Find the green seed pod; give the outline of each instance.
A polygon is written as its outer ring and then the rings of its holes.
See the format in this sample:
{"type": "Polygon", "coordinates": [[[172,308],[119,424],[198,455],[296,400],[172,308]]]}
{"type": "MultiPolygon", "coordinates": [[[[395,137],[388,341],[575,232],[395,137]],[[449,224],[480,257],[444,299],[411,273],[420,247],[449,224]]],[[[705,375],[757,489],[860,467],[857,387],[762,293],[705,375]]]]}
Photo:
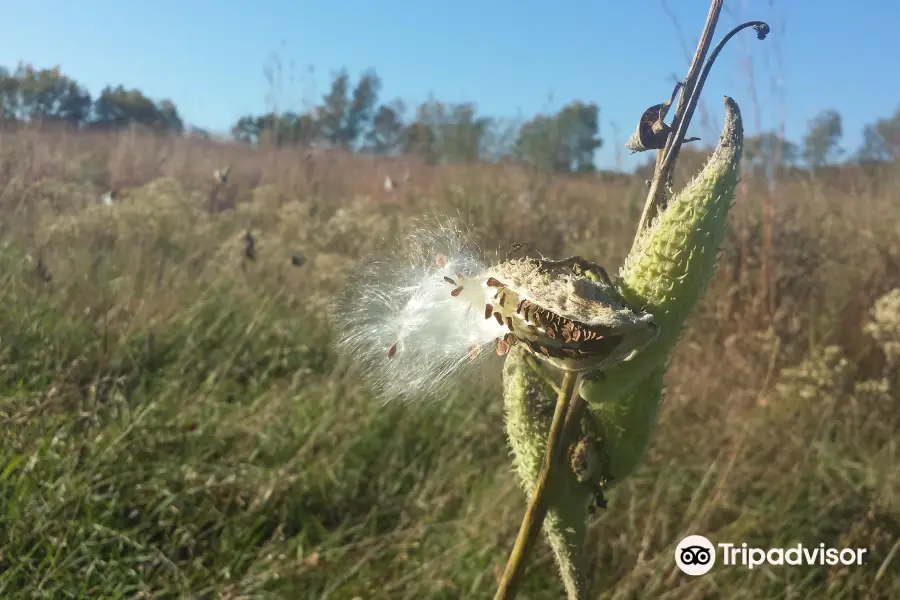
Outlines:
{"type": "MultiPolygon", "coordinates": [[[[602,296],[574,293],[560,281],[546,276],[546,269],[533,269],[527,264],[507,266],[507,271],[495,273],[508,280],[496,286],[507,293],[532,298],[544,312],[538,314],[539,325],[549,318],[581,324],[591,321],[579,304],[590,297],[589,313],[603,316],[603,327],[633,336],[634,346],[622,352],[611,352],[615,346],[576,361],[561,351],[578,350],[578,341],[569,337],[558,342],[543,329],[515,329],[517,339],[531,343],[510,348],[504,369],[504,392],[507,431],[521,483],[530,497],[540,474],[557,395],[532,346],[538,344],[549,349],[541,360],[552,365],[582,372],[580,392],[590,408],[574,441],[569,441],[567,468],[556,469],[547,487],[547,515],[543,528],[557,560],[569,598],[584,598],[585,574],[581,551],[585,538],[587,517],[594,500],[608,482],[621,481],[635,469],[647,446],[659,412],[668,357],[689,314],[706,289],[713,273],[738,178],[743,135],[739,109],[732,99],[726,98],[726,123],[719,145],[702,171],[639,238],[621,271],[614,290],[605,290],[602,296]],[[596,306],[610,307],[599,312],[596,306]]],[[[585,272],[585,277],[603,283],[607,279],[585,272]]]]}
{"type": "Polygon", "coordinates": [[[659,362],[666,357],[676,342],[687,318],[704,294],[716,268],[717,254],[726,232],[727,219],[739,178],[743,139],[743,130],[739,108],[731,98],[725,97],[725,125],[717,147],[700,173],[679,193],[673,198],[665,210],[639,237],[633,249],[626,258],[617,281],[620,293],[631,307],[651,313],[660,329],[660,334],[650,347],[643,352],[641,362],[659,362]]]}
{"type": "Polygon", "coordinates": [[[738,181],[743,139],[742,121],[738,107],[731,98],[725,97],[725,125],[718,146],[699,175],[672,199],[665,211],[641,234],[627,258],[616,283],[620,294],[633,309],[652,314],[660,330],[655,340],[632,360],[615,365],[602,376],[585,376],[580,388],[581,394],[597,418],[606,440],[606,451],[613,477],[618,480],[628,475],[644,451],[658,413],[667,358],[678,339],[687,318],[705,292],[715,270],[718,251],[725,234],[727,217],[738,181]],[[620,433],[615,443],[609,441],[620,433]]]}
{"type": "MultiPolygon", "coordinates": [[[[554,411],[556,394],[542,365],[529,353],[520,346],[510,349],[504,365],[504,393],[507,433],[513,453],[513,462],[529,500],[540,474],[548,435],[554,411]]],[[[570,598],[583,598],[585,569],[581,562],[589,508],[596,494],[597,487],[588,477],[582,482],[571,468],[555,469],[555,478],[548,483],[548,512],[543,524],[543,530],[555,555],[565,587],[570,598]]]]}

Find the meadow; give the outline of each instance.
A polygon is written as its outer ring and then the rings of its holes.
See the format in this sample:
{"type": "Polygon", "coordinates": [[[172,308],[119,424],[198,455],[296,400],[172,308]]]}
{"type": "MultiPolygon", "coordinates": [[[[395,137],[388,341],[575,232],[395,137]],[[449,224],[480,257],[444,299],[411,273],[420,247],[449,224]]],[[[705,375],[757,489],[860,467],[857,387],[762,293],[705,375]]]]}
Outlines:
{"type": "MultiPolygon", "coordinates": [[[[151,135],[25,130],[0,135],[0,598],[335,598],[484,598],[492,595],[525,508],[504,437],[499,357],[480,378],[443,401],[381,405],[357,374],[353,361],[332,352],[333,325],[325,316],[360,259],[374,256],[426,214],[457,214],[500,254],[514,242],[532,242],[547,256],[585,255],[615,272],[631,242],[647,191],[642,177],[621,175],[550,176],[503,166],[429,166],[406,159],[320,154],[151,135]],[[212,173],[229,164],[229,182],[218,187],[212,173]],[[99,201],[110,188],[117,191],[112,207],[99,201]]],[[[668,372],[665,404],[649,453],[639,471],[613,491],[591,525],[589,550],[594,598],[900,598],[900,426],[900,166],[850,167],[782,176],[774,189],[748,171],[741,183],[715,282],[689,324],[668,372]],[[864,566],[723,568],[694,579],[679,572],[671,556],[680,538],[692,534],[765,548],[797,545],[867,548],[864,566]]],[[[550,550],[541,542],[519,597],[534,599],[563,597],[550,550]]]]}

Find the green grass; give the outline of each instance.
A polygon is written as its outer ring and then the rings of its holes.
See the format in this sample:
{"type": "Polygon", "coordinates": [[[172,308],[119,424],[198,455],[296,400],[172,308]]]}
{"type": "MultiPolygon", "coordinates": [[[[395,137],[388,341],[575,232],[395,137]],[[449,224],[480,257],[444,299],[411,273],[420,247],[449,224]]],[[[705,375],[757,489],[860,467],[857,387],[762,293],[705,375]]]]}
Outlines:
{"type": "MultiPolygon", "coordinates": [[[[311,216],[302,203],[273,204],[262,196],[229,212],[208,215],[202,196],[169,180],[134,188],[121,206],[55,209],[42,203],[53,194],[33,192],[32,210],[9,210],[0,261],[0,598],[490,598],[524,510],[504,439],[499,358],[483,377],[445,402],[381,406],[355,374],[353,363],[330,350],[329,302],[357,258],[376,251],[378,236],[397,236],[408,222],[395,211],[363,202],[344,204],[344,214],[311,216]],[[243,260],[241,236],[249,225],[258,239],[258,261],[243,260]],[[47,284],[35,273],[38,251],[54,278],[47,284]],[[310,259],[302,268],[291,267],[290,255],[300,250],[310,259]]],[[[900,596],[900,435],[896,395],[867,393],[855,386],[876,371],[897,385],[900,378],[873,354],[851,357],[846,377],[834,382],[809,341],[815,319],[802,311],[799,331],[780,326],[777,345],[754,320],[722,315],[723,283],[693,319],[669,375],[665,408],[648,457],[636,475],[611,493],[608,509],[593,522],[588,551],[594,570],[593,598],[887,598],[900,596]],[[722,568],[697,579],[679,574],[672,559],[675,544],[688,533],[764,547],[795,544],[867,547],[867,562],[861,567],[722,568]]],[[[559,598],[563,595],[548,547],[540,544],[520,598],[559,598]]],[[[484,196],[480,206],[459,205],[459,211],[479,211],[481,232],[502,241],[548,223],[500,227],[504,215],[484,196]]],[[[581,253],[592,242],[579,231],[571,236],[581,253]]]]}

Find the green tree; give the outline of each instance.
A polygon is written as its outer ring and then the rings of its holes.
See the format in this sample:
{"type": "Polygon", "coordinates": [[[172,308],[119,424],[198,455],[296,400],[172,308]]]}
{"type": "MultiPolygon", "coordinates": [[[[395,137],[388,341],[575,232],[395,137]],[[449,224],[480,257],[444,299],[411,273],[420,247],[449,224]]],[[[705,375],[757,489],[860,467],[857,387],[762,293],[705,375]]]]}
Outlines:
{"type": "Polygon", "coordinates": [[[184,128],[183,122],[179,115],[175,106],[171,101],[165,100],[157,103],[144,95],[140,90],[134,89],[128,90],[120,85],[114,88],[110,86],[105,87],[95,102],[93,108],[93,119],[92,124],[96,127],[104,129],[120,129],[133,124],[141,125],[159,131],[181,132],[184,128]]]}
{"type": "Polygon", "coordinates": [[[771,173],[789,166],[795,165],[800,155],[800,150],[798,145],[784,139],[775,132],[764,132],[754,136],[745,138],[743,157],[745,162],[749,165],[751,170],[771,173]]]}
{"type": "Polygon", "coordinates": [[[307,147],[317,140],[320,134],[320,125],[313,115],[306,113],[301,114],[289,112],[276,115],[270,114],[259,116],[243,116],[231,127],[231,137],[237,141],[256,144],[266,141],[281,146],[294,146],[307,147]]]}
{"type": "Polygon", "coordinates": [[[515,160],[545,172],[568,170],[563,156],[559,128],[555,116],[549,116],[538,114],[520,128],[513,150],[515,160]]]}
{"type": "Polygon", "coordinates": [[[365,138],[364,149],[369,152],[390,155],[394,154],[403,149],[405,128],[402,116],[405,108],[402,102],[396,101],[389,105],[380,105],[372,120],[371,128],[367,133],[365,138]]]}
{"type": "Polygon", "coordinates": [[[418,107],[416,120],[408,132],[408,149],[432,161],[452,163],[473,162],[481,157],[486,134],[491,124],[491,118],[477,116],[475,105],[471,103],[447,104],[431,99],[418,107]]]}
{"type": "Polygon", "coordinates": [[[428,124],[418,119],[417,119],[406,127],[402,141],[403,154],[416,156],[431,164],[437,163],[440,158],[436,141],[436,134],[428,124]]]}
{"type": "Polygon", "coordinates": [[[833,158],[842,153],[838,145],[842,136],[842,121],[841,116],[836,110],[827,110],[821,112],[810,121],[807,134],[804,139],[804,157],[811,168],[816,168],[828,164],[833,158]]]}
{"type": "Polygon", "coordinates": [[[179,132],[183,132],[185,128],[184,123],[178,112],[176,105],[171,101],[167,99],[162,99],[157,105],[160,116],[165,129],[179,132]]]}
{"type": "Polygon", "coordinates": [[[875,123],[865,126],[863,130],[863,141],[859,153],[859,159],[871,161],[886,160],[900,160],[900,105],[890,117],[878,119],[875,123]]]}
{"type": "Polygon", "coordinates": [[[260,134],[262,130],[262,118],[257,116],[247,115],[239,118],[232,127],[230,132],[233,139],[237,141],[255,144],[259,142],[260,134]]]}
{"type": "Polygon", "coordinates": [[[589,172],[595,170],[594,161],[595,151],[603,144],[599,136],[599,110],[596,104],[587,104],[576,101],[567,105],[555,115],[551,116],[540,114],[524,124],[521,128],[513,150],[516,160],[543,170],[559,172],[589,172]]]}
{"type": "Polygon", "coordinates": [[[341,70],[332,81],[329,93],[324,96],[322,105],[318,107],[316,117],[323,139],[333,146],[348,149],[356,149],[361,138],[367,132],[373,118],[381,85],[381,81],[374,70],[367,70],[361,77],[352,91],[347,70],[341,70]]]}
{"type": "Polygon", "coordinates": [[[282,115],[279,120],[279,132],[278,141],[280,145],[284,144],[306,148],[310,146],[320,138],[321,132],[320,124],[313,115],[306,113],[299,114],[290,112],[282,115]]]}
{"type": "Polygon", "coordinates": [[[8,123],[18,121],[20,117],[20,109],[19,80],[5,67],[0,67],[0,121],[8,123]]]}
{"type": "Polygon", "coordinates": [[[30,65],[20,65],[12,75],[5,68],[0,74],[0,97],[4,120],[25,120],[39,122],[67,122],[77,126],[84,123],[90,115],[91,107],[91,96],[87,90],[71,78],[61,73],[59,66],[53,68],[36,70],[30,65]]]}
{"type": "Polygon", "coordinates": [[[484,135],[481,144],[482,159],[492,162],[507,162],[514,159],[514,150],[521,124],[519,120],[514,118],[492,118],[490,125],[484,135]]]}

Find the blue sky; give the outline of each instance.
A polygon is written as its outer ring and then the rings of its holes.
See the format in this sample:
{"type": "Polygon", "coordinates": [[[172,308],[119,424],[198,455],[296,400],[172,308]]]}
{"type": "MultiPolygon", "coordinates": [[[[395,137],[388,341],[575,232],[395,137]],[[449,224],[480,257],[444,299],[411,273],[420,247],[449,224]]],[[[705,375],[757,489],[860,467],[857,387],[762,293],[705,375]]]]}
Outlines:
{"type": "MultiPolygon", "coordinates": [[[[645,108],[668,97],[674,78],[683,76],[709,6],[708,0],[572,0],[564,1],[513,0],[433,2],[406,0],[255,0],[29,0],[25,2],[1,0],[0,64],[12,67],[21,59],[40,67],[57,65],[96,94],[107,83],[140,88],[153,99],[172,98],[189,124],[225,132],[240,115],[271,109],[301,109],[327,91],[331,73],[345,66],[354,76],[373,66],[383,78],[382,99],[397,97],[415,105],[431,96],[450,102],[474,101],[482,113],[504,117],[530,116],[536,112],[554,110],[573,99],[596,102],[601,108],[601,136],[606,140],[597,161],[600,166],[630,168],[646,159],[620,148],[645,108]],[[280,61],[280,81],[272,87],[264,75],[264,67],[280,61]]],[[[747,132],[776,128],[784,121],[788,138],[800,139],[810,118],[822,109],[835,108],[844,115],[844,147],[856,149],[863,125],[893,112],[900,103],[900,78],[891,77],[893,54],[884,50],[895,46],[900,13],[898,0],[866,0],[855,4],[833,0],[726,0],[717,39],[735,24],[750,19],[768,20],[773,34],[761,43],[750,29],[730,42],[708,81],[704,95],[712,130],[696,114],[692,134],[714,142],[721,117],[721,95],[732,95],[744,109],[747,132]]]]}

